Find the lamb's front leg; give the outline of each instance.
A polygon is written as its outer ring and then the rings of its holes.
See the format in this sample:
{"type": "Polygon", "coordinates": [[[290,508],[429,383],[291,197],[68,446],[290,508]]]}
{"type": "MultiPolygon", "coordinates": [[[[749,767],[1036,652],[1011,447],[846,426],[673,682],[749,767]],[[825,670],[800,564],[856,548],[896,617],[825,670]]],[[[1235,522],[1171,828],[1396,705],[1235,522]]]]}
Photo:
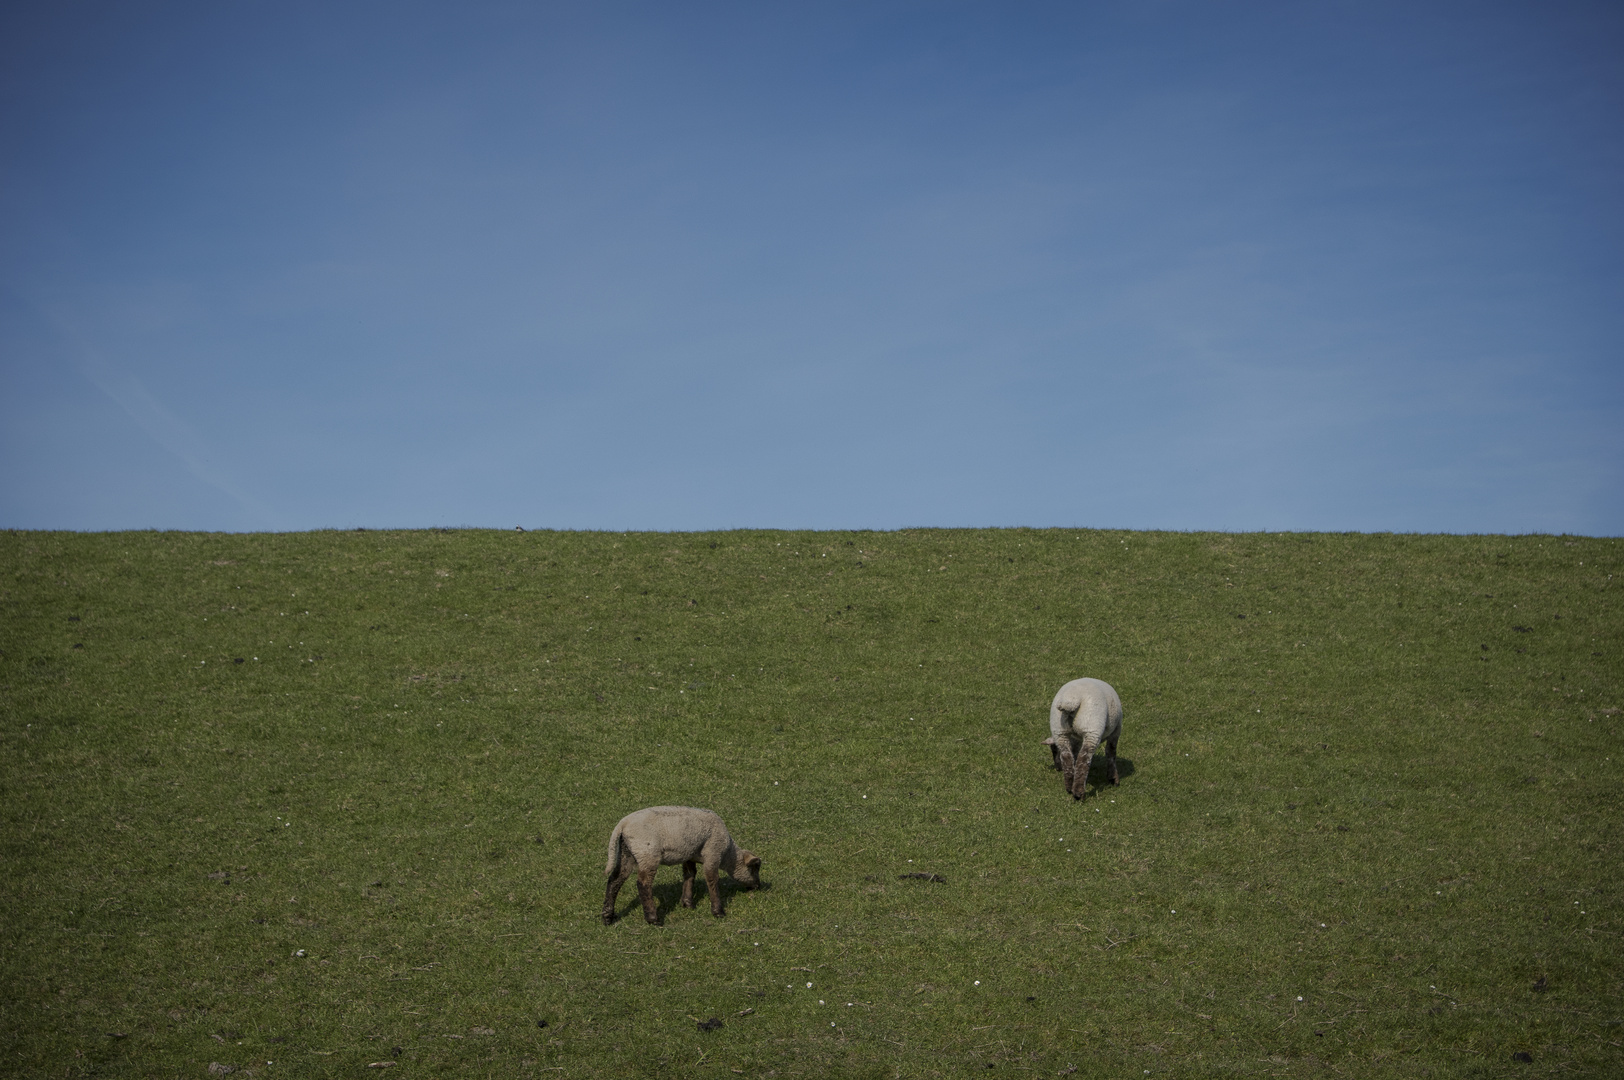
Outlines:
{"type": "Polygon", "coordinates": [[[1116,739],[1106,743],[1110,783],[1114,786],[1118,786],[1119,778],[1116,757],[1116,739]]]}
{"type": "Polygon", "coordinates": [[[723,911],[718,868],[708,863],[704,867],[704,874],[710,898],[711,913],[716,917],[723,917],[723,911]]]}
{"type": "Polygon", "coordinates": [[[696,870],[696,863],[693,859],[682,863],[683,881],[681,900],[682,907],[690,909],[694,907],[693,892],[696,870]]]}

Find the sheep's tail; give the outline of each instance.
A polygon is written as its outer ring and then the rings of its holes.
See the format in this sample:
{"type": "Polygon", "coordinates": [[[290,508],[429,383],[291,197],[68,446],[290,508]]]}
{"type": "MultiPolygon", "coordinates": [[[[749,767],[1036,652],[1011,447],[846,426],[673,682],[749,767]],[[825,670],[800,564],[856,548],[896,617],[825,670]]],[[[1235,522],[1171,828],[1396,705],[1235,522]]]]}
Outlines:
{"type": "Polygon", "coordinates": [[[622,822],[616,825],[609,840],[606,867],[606,877],[613,878],[617,876],[620,866],[620,859],[621,845],[624,823],[622,822]]]}

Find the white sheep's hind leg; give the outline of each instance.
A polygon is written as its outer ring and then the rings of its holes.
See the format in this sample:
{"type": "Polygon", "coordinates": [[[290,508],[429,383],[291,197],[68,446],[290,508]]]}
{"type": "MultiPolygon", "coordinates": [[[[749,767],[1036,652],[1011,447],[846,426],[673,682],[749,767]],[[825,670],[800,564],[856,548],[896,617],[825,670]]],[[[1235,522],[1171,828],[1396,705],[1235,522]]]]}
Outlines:
{"type": "Polygon", "coordinates": [[[1075,760],[1069,738],[1063,737],[1057,737],[1055,747],[1058,751],[1064,786],[1068,793],[1072,792],[1075,767],[1075,760]]]}
{"type": "Polygon", "coordinates": [[[1086,792],[1088,776],[1093,754],[1092,750],[1086,750],[1078,756],[1073,785],[1071,791],[1074,798],[1080,800],[1085,796],[1086,792]]]}

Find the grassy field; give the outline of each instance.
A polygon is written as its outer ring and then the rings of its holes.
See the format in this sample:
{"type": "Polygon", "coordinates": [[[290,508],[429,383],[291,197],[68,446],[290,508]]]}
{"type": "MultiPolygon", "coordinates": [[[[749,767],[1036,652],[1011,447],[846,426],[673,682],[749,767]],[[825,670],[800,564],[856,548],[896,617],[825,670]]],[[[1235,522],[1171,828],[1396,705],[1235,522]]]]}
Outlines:
{"type": "Polygon", "coordinates": [[[645,534],[458,531],[305,533],[295,535],[0,533],[0,844],[0,1072],[10,1076],[352,1076],[393,1061],[391,1076],[1426,1076],[1624,1076],[1624,922],[1620,916],[1624,813],[1624,540],[1565,537],[1191,534],[1058,530],[645,534]],[[600,923],[606,837],[627,811],[664,802],[712,807],[764,862],[765,890],[747,893],[723,879],[727,918],[677,907],[678,870],[658,877],[663,926],[646,927],[628,888],[613,927],[600,923]],[[1084,673],[1112,682],[1125,702],[1121,783],[1072,802],[1041,744],[1053,691],[1084,673]]]}

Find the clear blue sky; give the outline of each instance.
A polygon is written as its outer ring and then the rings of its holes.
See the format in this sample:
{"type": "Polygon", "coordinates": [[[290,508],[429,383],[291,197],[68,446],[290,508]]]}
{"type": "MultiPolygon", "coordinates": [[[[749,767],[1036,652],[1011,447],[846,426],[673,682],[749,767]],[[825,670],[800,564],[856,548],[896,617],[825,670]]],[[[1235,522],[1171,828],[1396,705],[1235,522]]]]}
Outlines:
{"type": "Polygon", "coordinates": [[[1624,534],[1624,8],[1615,3],[582,3],[11,2],[0,12],[0,527],[245,529],[454,525],[622,529],[1004,525],[1624,534]]]}

